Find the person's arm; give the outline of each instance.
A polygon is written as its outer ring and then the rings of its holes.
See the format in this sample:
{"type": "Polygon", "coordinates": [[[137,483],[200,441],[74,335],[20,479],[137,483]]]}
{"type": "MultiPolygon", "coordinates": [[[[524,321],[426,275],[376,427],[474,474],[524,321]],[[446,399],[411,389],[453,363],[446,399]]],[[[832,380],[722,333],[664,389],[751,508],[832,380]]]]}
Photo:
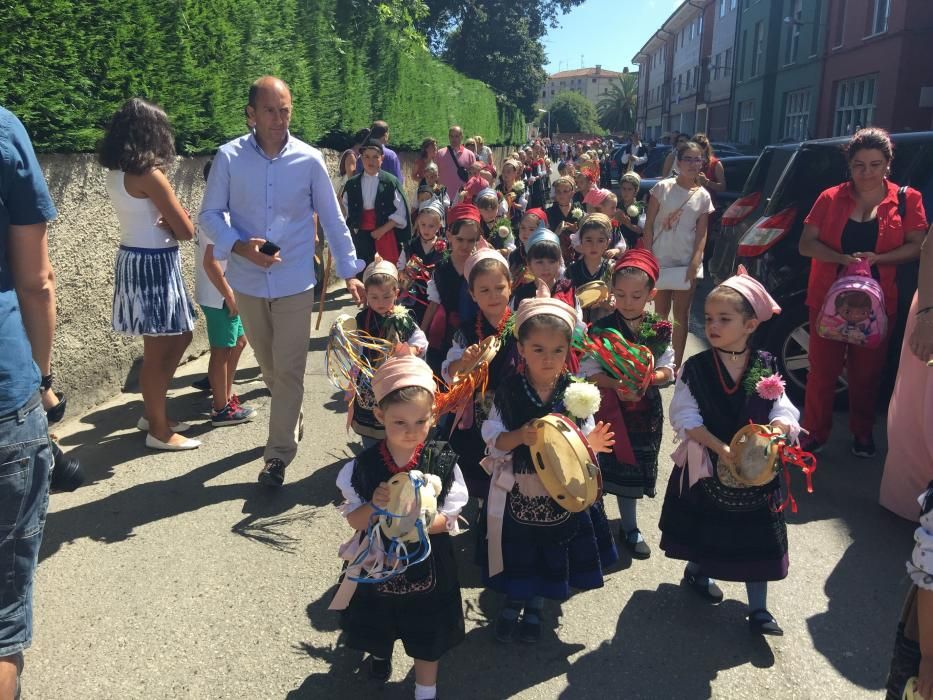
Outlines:
{"type": "Polygon", "coordinates": [[[134,175],[126,174],[126,181],[144,193],[153,203],[159,211],[164,222],[176,240],[183,241],[191,240],[194,236],[194,223],[189,215],[179,202],[167,177],[160,169],[155,168],[141,175],[134,175]]]}
{"type": "Polygon", "coordinates": [[[659,211],[660,205],[657,196],[653,196],[649,199],[646,216],[646,222],[643,231],[643,241],[645,249],[651,251],[654,241],[654,227],[657,215],[659,211]]]}
{"type": "Polygon", "coordinates": [[[26,225],[10,225],[9,230],[8,257],[14,285],[19,302],[24,327],[32,349],[33,358],[43,376],[51,374],[51,355],[56,319],[56,300],[54,274],[48,255],[47,222],[26,225]]]}
{"type": "Polygon", "coordinates": [[[386,170],[394,175],[400,184],[404,184],[404,179],[401,168],[400,161],[396,153],[390,151],[388,160],[390,167],[386,170]]]}
{"type": "Polygon", "coordinates": [[[723,164],[718,161],[714,169],[714,179],[712,180],[704,177],[702,178],[706,181],[701,183],[708,191],[715,192],[721,192],[726,190],[726,181],[723,164]]]}
{"type": "Polygon", "coordinates": [[[675,152],[673,149],[666,157],[662,169],[662,178],[666,178],[670,174],[673,167],[674,161],[675,152]]]}
{"type": "Polygon", "coordinates": [[[849,265],[858,262],[859,258],[855,256],[837,252],[819,240],[820,230],[815,224],[805,224],[798,247],[800,254],[824,262],[842,265],[849,265]]]}
{"type": "Polygon", "coordinates": [[[268,257],[258,252],[258,248],[264,243],[266,239],[250,237],[247,232],[240,232],[231,225],[228,215],[230,211],[229,199],[230,189],[229,157],[222,148],[214,157],[206,186],[198,219],[199,225],[208,235],[215,247],[213,256],[218,260],[227,260],[231,252],[235,252],[257,265],[268,266],[268,257]]]}
{"type": "Polygon", "coordinates": [[[635,168],[639,167],[647,162],[647,151],[640,146],[638,150],[642,151],[643,155],[635,157],[634,162],[634,166],[635,168]]]}
{"type": "Polygon", "coordinates": [[[388,220],[384,225],[379,227],[372,232],[372,237],[377,241],[386,234],[397,228],[404,228],[408,220],[407,218],[408,214],[406,210],[405,203],[397,189],[394,196],[393,204],[396,210],[390,215],[388,220]]]}
{"type": "Polygon", "coordinates": [[[922,697],[928,700],[933,700],[933,591],[925,588],[918,588],[917,595],[919,639],[921,658],[918,674],[918,689],[922,697]]]}
{"type": "Polygon", "coordinates": [[[870,265],[887,264],[895,265],[919,259],[925,236],[925,231],[912,231],[905,234],[905,242],[899,247],[884,253],[876,253],[869,251],[856,253],[855,257],[867,260],[870,265]]]}
{"type": "Polygon", "coordinates": [[[702,263],[708,228],[709,213],[704,212],[699,217],[697,221],[693,254],[688,268],[687,277],[687,281],[691,281],[695,280],[699,270],[699,267],[702,263]]]}
{"type": "Polygon", "coordinates": [[[930,237],[933,233],[933,225],[922,246],[920,262],[917,311],[918,316],[916,326],[909,340],[909,347],[916,357],[922,361],[926,362],[933,358],[933,246],[930,242],[930,237]]]}
{"type": "Polygon", "coordinates": [[[203,260],[203,267],[210,281],[222,296],[228,308],[230,316],[234,317],[238,315],[238,310],[233,291],[229,284],[219,263],[214,257],[213,253],[214,245],[209,243],[205,248],[203,260]]]}

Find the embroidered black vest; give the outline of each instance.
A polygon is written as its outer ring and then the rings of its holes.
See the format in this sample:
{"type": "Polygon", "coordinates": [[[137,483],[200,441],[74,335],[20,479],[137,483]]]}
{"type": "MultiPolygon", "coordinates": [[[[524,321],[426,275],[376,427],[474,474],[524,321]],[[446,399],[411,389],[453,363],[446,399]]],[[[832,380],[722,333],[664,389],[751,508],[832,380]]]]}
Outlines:
{"type": "MultiPolygon", "coordinates": [[[[365,450],[357,456],[351,484],[363,501],[371,502],[374,491],[380,484],[389,480],[394,475],[386,465],[380,453],[380,443],[365,450]]],[[[431,441],[424,445],[416,468],[426,474],[433,474],[439,477],[443,487],[437,504],[442,506],[453,481],[454,467],[457,462],[457,455],[445,441],[431,441]]]]}
{"type": "MultiPolygon", "coordinates": [[[[376,227],[381,226],[388,222],[389,218],[395,211],[394,199],[397,191],[402,199],[405,211],[409,210],[404,193],[397,179],[391,174],[381,170],[378,175],[379,182],[374,204],[376,215],[376,227]]],[[[344,186],[348,208],[346,221],[349,228],[358,231],[363,210],[362,185],[362,172],[350,178],[344,186]]],[[[396,240],[401,244],[411,239],[411,230],[410,217],[406,217],[407,221],[405,227],[395,229],[396,240]]]]}

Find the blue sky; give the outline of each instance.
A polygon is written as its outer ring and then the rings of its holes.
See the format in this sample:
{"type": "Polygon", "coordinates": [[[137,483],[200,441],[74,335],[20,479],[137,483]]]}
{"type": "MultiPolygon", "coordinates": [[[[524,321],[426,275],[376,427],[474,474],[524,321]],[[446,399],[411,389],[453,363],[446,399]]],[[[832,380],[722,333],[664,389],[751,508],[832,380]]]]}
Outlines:
{"type": "Polygon", "coordinates": [[[584,66],[589,67],[598,64],[609,70],[621,71],[624,66],[632,67],[630,61],[635,54],[684,0],[587,0],[560,19],[560,27],[550,30],[543,41],[548,60],[546,69],[549,74],[562,70],[581,68],[581,53],[584,66]]]}

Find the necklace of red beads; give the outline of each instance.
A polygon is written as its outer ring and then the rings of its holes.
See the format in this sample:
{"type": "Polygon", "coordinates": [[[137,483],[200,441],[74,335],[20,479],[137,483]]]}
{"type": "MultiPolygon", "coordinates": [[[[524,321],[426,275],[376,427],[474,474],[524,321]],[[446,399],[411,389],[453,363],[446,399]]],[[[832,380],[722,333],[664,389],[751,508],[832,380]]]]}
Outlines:
{"type": "MultiPolygon", "coordinates": [[[[504,313],[495,330],[495,336],[500,339],[505,328],[505,327],[512,315],[512,311],[510,308],[506,308],[504,313]]],[[[477,342],[482,342],[485,338],[483,331],[483,321],[484,317],[482,313],[478,311],[475,324],[475,329],[478,340],[477,342]]]]}
{"type": "Polygon", "coordinates": [[[423,442],[416,448],[410,460],[404,465],[399,468],[387,447],[387,442],[384,438],[380,443],[379,448],[380,456],[384,464],[392,474],[396,474],[410,471],[417,466],[424,446],[423,442]]]}

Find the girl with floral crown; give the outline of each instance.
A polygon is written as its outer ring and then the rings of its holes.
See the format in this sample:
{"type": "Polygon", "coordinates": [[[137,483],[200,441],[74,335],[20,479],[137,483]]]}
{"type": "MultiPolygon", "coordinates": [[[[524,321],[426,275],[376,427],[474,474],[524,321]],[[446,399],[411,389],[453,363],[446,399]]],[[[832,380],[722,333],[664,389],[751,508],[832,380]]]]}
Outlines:
{"type": "Polygon", "coordinates": [[[530,447],[537,442],[539,431],[534,421],[554,412],[575,422],[595,452],[611,450],[614,438],[607,425],[592,420],[599,403],[598,390],[591,384],[576,381],[565,367],[577,318],[573,308],[558,300],[543,296],[523,302],[515,315],[516,346],[523,363],[522,370],[503,381],[498,388],[490,414],[481,429],[489,456],[483,465],[492,474],[484,521],[486,548],[480,550],[484,575],[489,586],[505,594],[505,603],[495,624],[495,636],[506,643],[517,633],[524,642],[534,643],[540,638],[543,598],[566,600],[573,588],[585,590],[602,587],[604,569],[618,558],[601,499],[579,512],[568,512],[547,493],[533,463],[530,447]]]}
{"type": "Polygon", "coordinates": [[[744,486],[722,476],[729,470],[718,469],[735,463],[730,443],[738,430],[750,423],[773,426],[792,442],[797,441],[799,413],[784,393],[784,387],[770,354],[749,348],[750,338],[759,325],[781,310],[765,288],[740,267],[739,273],[714,289],[705,300],[705,326],[710,348],[689,358],[680,369],[670,407],[670,422],[682,442],[674,456],[675,465],[668,484],[660,520],[661,548],[668,557],[687,561],[683,582],[714,605],[722,601],[723,593],[713,578],[745,582],[748,596],[748,624],[754,633],[777,635],[784,634],[767,607],[767,582],[785,578],[788,571],[788,546],[779,475],[763,486],[744,486]]]}

